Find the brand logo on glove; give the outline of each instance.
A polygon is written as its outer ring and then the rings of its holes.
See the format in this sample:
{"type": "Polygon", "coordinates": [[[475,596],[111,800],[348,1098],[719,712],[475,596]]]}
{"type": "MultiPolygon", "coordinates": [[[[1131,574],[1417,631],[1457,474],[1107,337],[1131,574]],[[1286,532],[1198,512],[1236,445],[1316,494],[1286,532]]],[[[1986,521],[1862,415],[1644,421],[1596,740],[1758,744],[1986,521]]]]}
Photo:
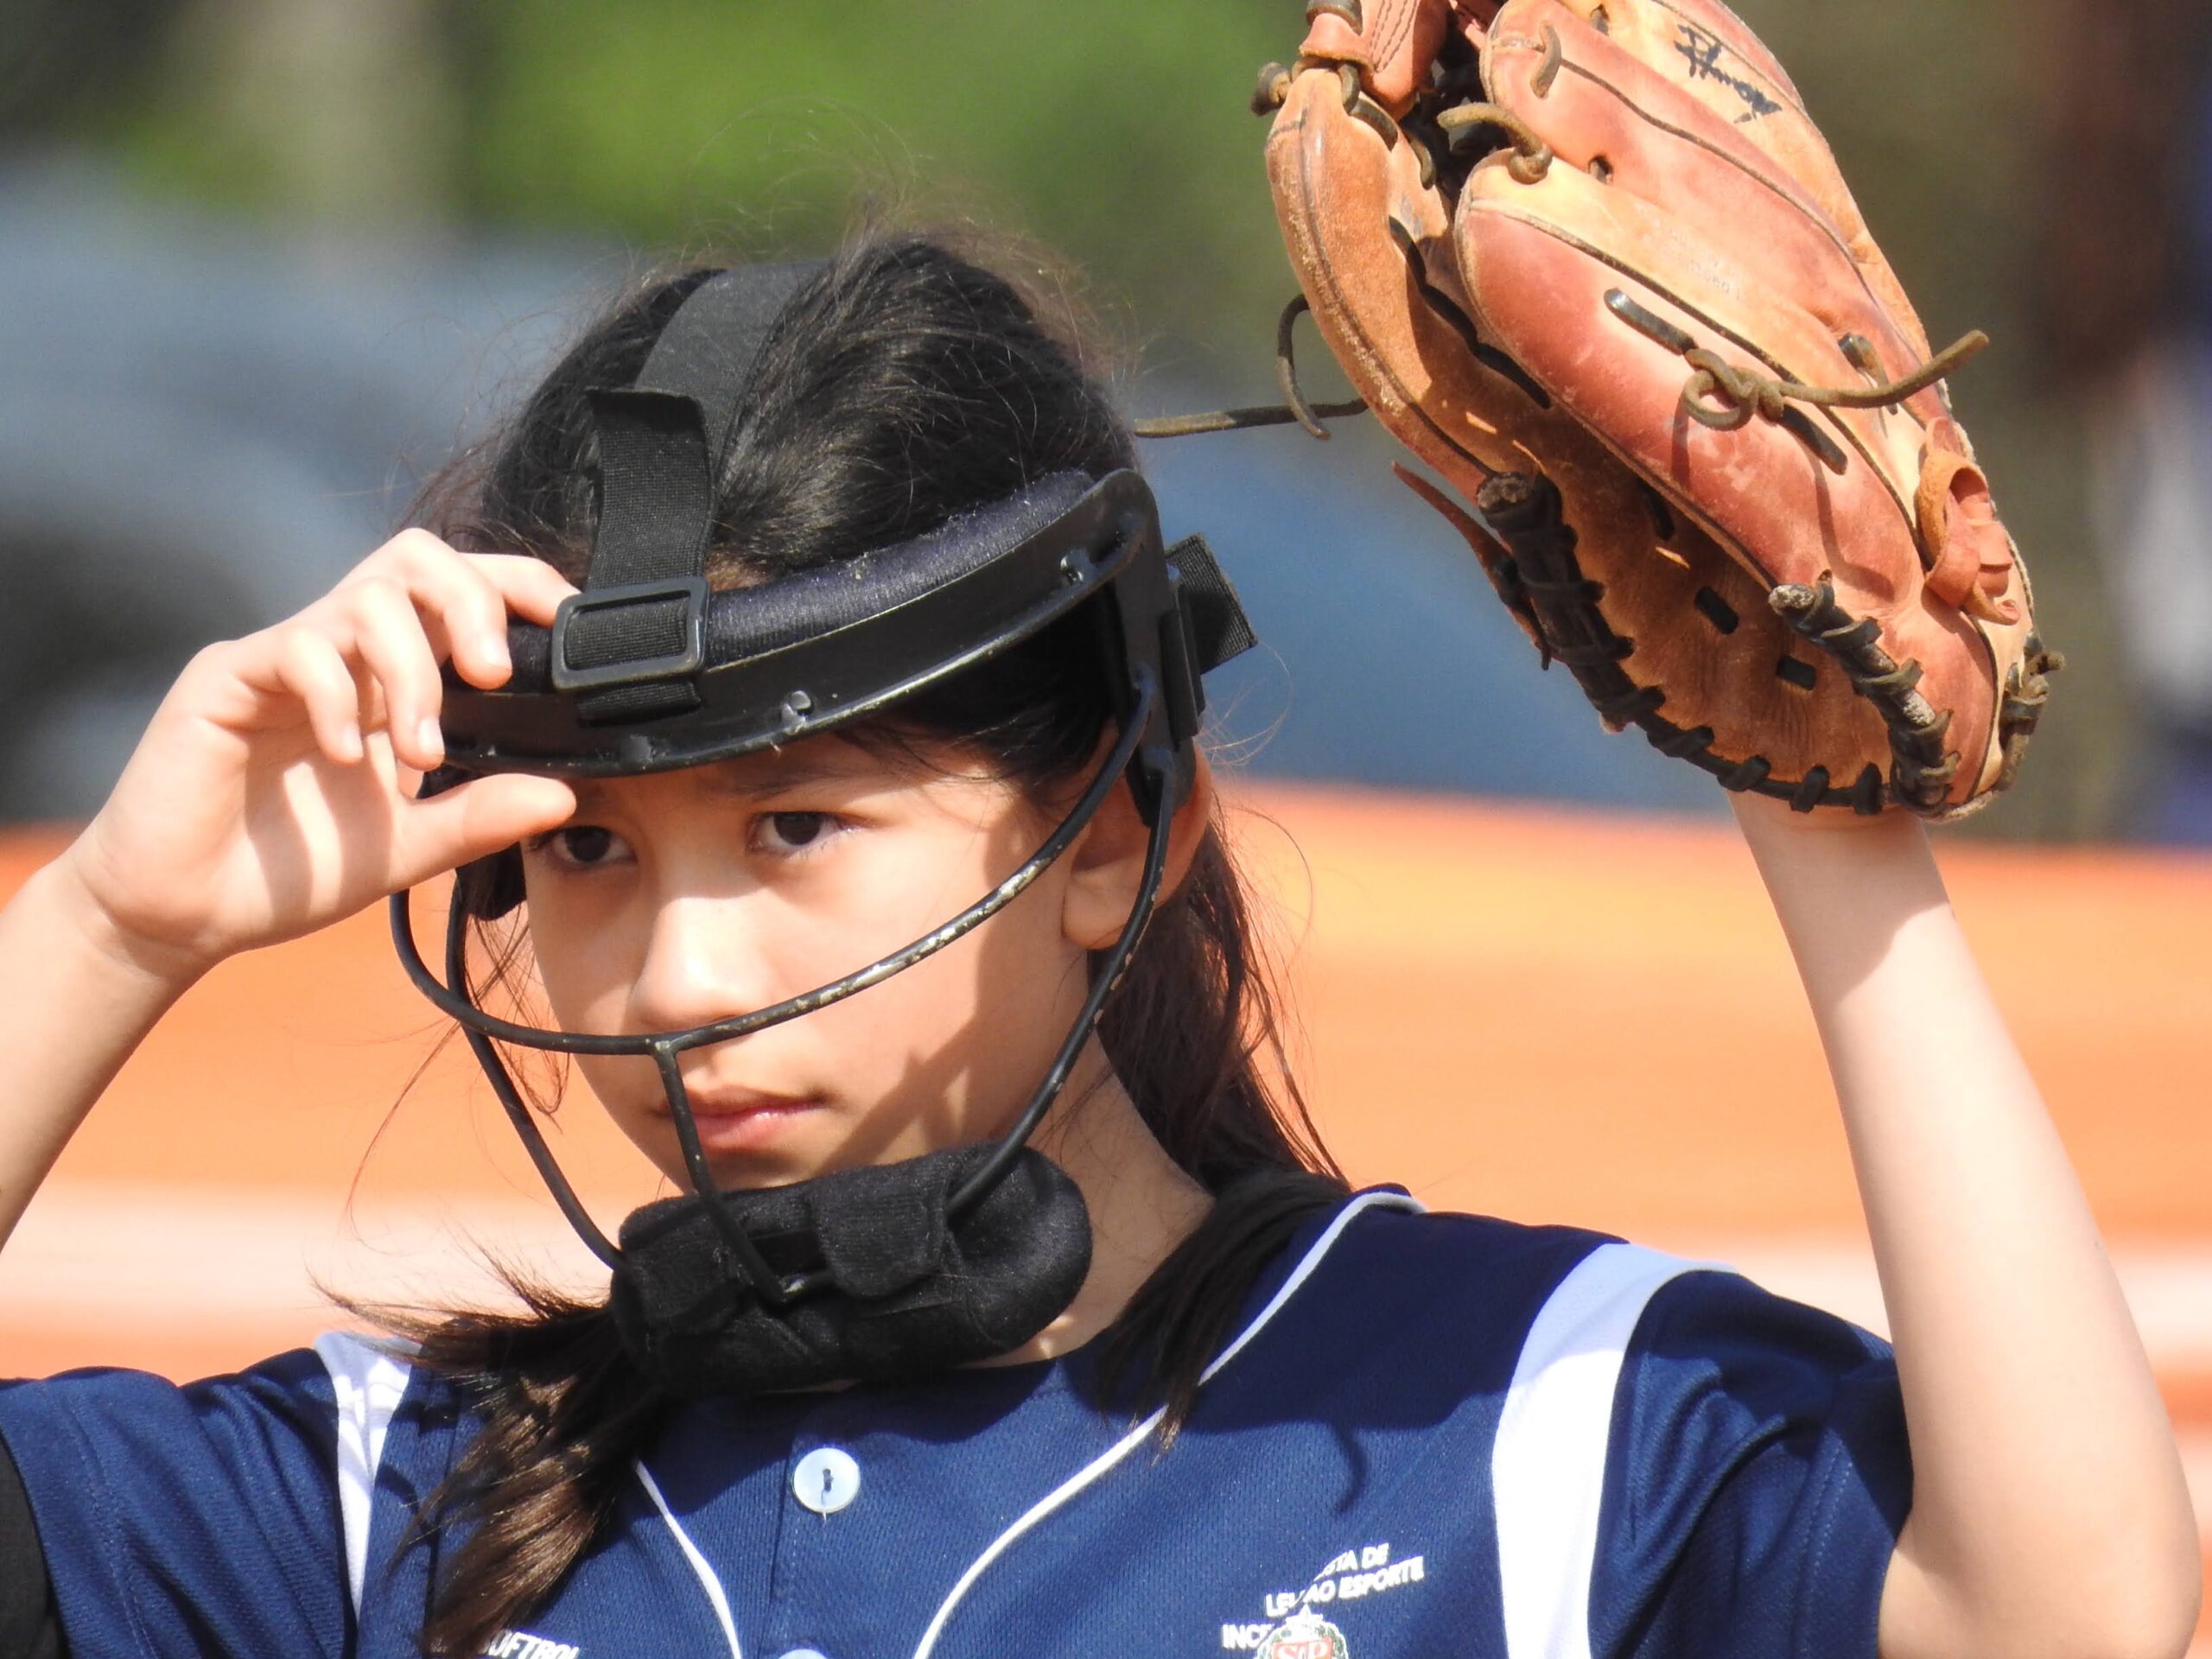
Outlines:
{"type": "Polygon", "coordinates": [[[1729,73],[1721,67],[1721,59],[1726,48],[1721,39],[1694,25],[1685,22],[1677,25],[1677,48],[1688,64],[1690,79],[1713,79],[1734,92],[1745,104],[1745,112],[1736,118],[1740,124],[1781,111],[1783,106],[1747,77],[1729,73]]]}

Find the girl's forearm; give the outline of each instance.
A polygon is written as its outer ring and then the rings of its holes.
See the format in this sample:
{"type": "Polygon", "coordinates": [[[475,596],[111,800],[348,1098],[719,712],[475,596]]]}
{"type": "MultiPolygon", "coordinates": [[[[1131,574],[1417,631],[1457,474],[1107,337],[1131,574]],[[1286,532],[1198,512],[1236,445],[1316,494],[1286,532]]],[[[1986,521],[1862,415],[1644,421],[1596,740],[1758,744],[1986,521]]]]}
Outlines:
{"type": "Polygon", "coordinates": [[[0,1243],[6,1240],[75,1129],[138,1044],[189,982],[137,961],[102,937],[94,911],[60,861],[35,873],[0,913],[0,1053],[9,1057],[10,1085],[0,1103],[0,1243]]]}
{"type": "Polygon", "coordinates": [[[2090,1655],[2147,1659],[2183,1651],[2196,1620],[2200,1570],[2197,1538],[2171,1431],[2131,1316],[2068,1158],[1954,917],[1920,824],[1897,813],[1868,823],[1792,823],[1762,802],[1744,802],[1738,813],[1799,966],[1838,1092],[1892,1329],[1911,1445],[1915,1500],[1882,1610],[1885,1659],[2090,1655]]]}

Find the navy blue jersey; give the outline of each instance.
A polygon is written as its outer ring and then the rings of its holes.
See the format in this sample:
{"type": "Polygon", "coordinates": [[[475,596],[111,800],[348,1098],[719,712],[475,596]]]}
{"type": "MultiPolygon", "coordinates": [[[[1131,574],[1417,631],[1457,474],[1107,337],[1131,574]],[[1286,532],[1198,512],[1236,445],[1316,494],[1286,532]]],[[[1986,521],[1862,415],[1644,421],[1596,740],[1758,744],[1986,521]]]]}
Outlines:
{"type": "MultiPolygon", "coordinates": [[[[638,1463],[614,1525],[551,1599],[489,1647],[496,1659],[1065,1659],[1227,1652],[1281,1659],[1872,1659],[1882,1579],[1909,1501],[1909,1468],[1893,1364],[1878,1339],[1730,1274],[1583,1232],[1416,1212],[1396,1193],[1372,1192],[1313,1223],[1262,1277],[1175,1442],[1099,1408],[1091,1356],[969,1370],[917,1383],[684,1407],[638,1463]]],[[[406,1537],[412,1510],[449,1471],[471,1425],[448,1387],[359,1338],[334,1338],[240,1375],[181,1388],[133,1373],[92,1372],[0,1388],[0,1428],[29,1493],[73,1659],[231,1655],[410,1659],[439,1565],[437,1540],[406,1537]]]]}

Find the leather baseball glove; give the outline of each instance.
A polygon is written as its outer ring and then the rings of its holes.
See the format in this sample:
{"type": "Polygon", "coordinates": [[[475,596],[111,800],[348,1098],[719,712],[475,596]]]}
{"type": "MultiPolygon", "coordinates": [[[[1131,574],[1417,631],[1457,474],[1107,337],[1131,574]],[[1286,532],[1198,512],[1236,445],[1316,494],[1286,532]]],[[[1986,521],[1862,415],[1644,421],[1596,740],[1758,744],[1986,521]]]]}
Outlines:
{"type": "Polygon", "coordinates": [[[1370,408],[1450,489],[1400,466],[1398,474],[1457,526],[1545,660],[1565,663],[1613,730],[1630,725],[1731,788],[1872,815],[1891,801],[1931,818],[1960,816],[2012,781],[2058,660],[2037,637],[2026,575],[1940,380],[1982,337],[1931,358],[1927,337],[1786,73],[1748,28],[1713,0],[1318,0],[1295,66],[1263,71],[1259,107],[1275,111],[1266,155],[1280,220],[1305,297],[1324,338],[1370,408]]]}

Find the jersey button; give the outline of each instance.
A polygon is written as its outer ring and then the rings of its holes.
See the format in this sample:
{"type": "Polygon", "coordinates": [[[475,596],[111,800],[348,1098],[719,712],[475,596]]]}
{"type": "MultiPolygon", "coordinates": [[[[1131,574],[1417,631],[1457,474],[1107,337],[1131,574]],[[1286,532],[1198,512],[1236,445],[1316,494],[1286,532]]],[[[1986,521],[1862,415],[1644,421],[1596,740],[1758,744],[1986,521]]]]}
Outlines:
{"type": "MultiPolygon", "coordinates": [[[[860,1489],[861,1475],[858,1465],[849,1454],[838,1447],[819,1447],[803,1457],[795,1467],[792,1478],[794,1495],[805,1508],[825,1516],[842,1510],[854,1501],[860,1489]]],[[[799,1650],[784,1659],[806,1659],[807,1650],[799,1650]]]]}
{"type": "Polygon", "coordinates": [[[781,1659],[826,1659],[826,1656],[823,1655],[819,1650],[810,1648],[803,1648],[788,1650],[781,1656],[781,1659]]]}

